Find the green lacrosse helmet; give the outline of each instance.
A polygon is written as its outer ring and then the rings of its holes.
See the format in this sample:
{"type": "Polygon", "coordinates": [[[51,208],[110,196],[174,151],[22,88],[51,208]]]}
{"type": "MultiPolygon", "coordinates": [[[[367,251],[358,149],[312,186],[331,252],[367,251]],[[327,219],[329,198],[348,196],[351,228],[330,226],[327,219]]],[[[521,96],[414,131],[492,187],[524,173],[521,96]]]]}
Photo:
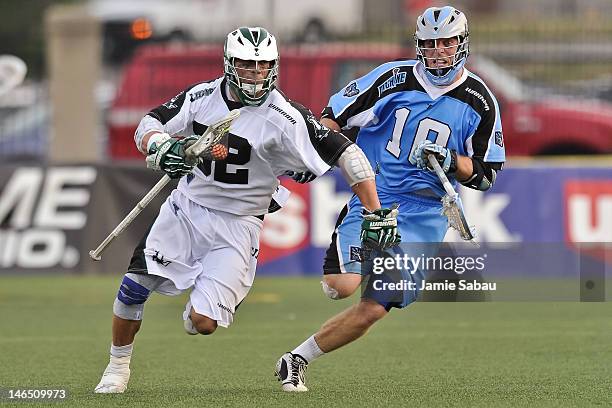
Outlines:
{"type": "Polygon", "coordinates": [[[243,104],[249,106],[261,106],[275,86],[278,78],[279,60],[279,55],[275,37],[265,29],[260,27],[241,27],[228,34],[224,44],[224,74],[231,88],[243,104]],[[246,78],[239,76],[235,63],[236,59],[259,62],[266,61],[271,63],[269,69],[264,70],[264,80],[253,83],[246,78]]]}

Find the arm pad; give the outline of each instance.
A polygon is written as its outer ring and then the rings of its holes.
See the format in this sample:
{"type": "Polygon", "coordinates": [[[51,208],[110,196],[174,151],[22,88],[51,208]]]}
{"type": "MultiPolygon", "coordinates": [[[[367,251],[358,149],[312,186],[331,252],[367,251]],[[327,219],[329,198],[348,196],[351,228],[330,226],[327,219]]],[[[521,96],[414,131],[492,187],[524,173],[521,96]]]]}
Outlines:
{"type": "Polygon", "coordinates": [[[336,164],[339,168],[340,167],[345,178],[351,187],[366,180],[370,180],[375,178],[374,172],[368,160],[362,150],[355,144],[351,144],[343,151],[336,164]]]}
{"type": "Polygon", "coordinates": [[[461,182],[461,184],[467,187],[482,191],[488,190],[494,183],[496,179],[496,172],[502,169],[503,163],[497,162],[486,162],[480,158],[472,157],[473,169],[473,174],[466,180],[461,182]]]}

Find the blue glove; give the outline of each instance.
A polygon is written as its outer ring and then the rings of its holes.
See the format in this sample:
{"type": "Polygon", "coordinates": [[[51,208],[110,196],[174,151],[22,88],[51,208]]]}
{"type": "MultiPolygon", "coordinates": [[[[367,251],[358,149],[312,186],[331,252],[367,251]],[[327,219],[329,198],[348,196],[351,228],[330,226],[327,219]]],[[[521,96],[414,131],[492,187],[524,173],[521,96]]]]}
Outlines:
{"type": "Polygon", "coordinates": [[[447,174],[455,173],[457,169],[456,160],[456,153],[453,151],[442,146],[435,144],[428,140],[425,140],[420,143],[414,151],[412,157],[410,158],[410,162],[416,165],[420,169],[433,171],[428,160],[429,155],[433,154],[439,163],[443,171],[447,174]]]}
{"type": "Polygon", "coordinates": [[[290,177],[295,181],[301,184],[304,184],[313,181],[317,176],[309,171],[304,172],[286,171],[285,174],[286,175],[290,177]]]}

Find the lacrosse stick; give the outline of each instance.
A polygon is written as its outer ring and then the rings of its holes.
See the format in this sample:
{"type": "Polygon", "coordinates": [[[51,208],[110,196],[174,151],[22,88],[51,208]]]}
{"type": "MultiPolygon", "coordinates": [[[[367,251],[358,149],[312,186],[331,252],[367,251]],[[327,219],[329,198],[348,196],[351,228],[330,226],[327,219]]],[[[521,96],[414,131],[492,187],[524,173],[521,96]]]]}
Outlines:
{"type": "Polygon", "coordinates": [[[444,187],[446,194],[442,199],[443,208],[441,213],[447,217],[449,226],[455,229],[459,232],[462,239],[473,242],[474,244],[478,245],[474,240],[476,232],[474,227],[468,225],[464,212],[461,200],[458,193],[456,192],[434,155],[428,155],[428,160],[444,187]]]}
{"type": "MultiPolygon", "coordinates": [[[[232,110],[226,117],[210,126],[200,138],[193,144],[186,149],[185,153],[188,159],[194,160],[199,157],[206,159],[211,159],[212,155],[212,149],[216,144],[226,142],[228,132],[232,123],[240,114],[239,110],[232,110]]],[[[129,226],[140,213],[143,209],[147,207],[150,203],[168,183],[171,179],[168,175],[164,175],[155,185],[137,204],[128,214],[100,244],[96,249],[89,252],[89,256],[96,261],[101,260],[101,255],[107,246],[129,226]]]]}

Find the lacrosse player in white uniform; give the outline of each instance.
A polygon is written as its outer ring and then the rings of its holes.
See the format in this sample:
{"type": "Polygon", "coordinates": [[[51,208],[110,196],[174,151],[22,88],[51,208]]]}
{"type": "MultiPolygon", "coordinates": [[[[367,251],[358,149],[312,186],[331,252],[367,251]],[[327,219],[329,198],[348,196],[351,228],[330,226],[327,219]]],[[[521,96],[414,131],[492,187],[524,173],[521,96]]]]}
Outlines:
{"type": "Polygon", "coordinates": [[[277,208],[286,200],[277,177],[288,171],[308,171],[321,176],[334,165],[338,166],[361,201],[370,221],[364,223],[364,231],[384,245],[397,241],[395,212],[380,208],[372,168],[361,150],[341,134],[322,126],[306,108],[288,99],[275,87],[279,69],[279,57],[275,37],[263,28],[241,27],[228,34],[224,47],[224,76],[192,86],[147,114],[141,121],[135,135],[136,146],[147,158],[147,165],[180,180],[178,186],[168,197],[151,227],[137,247],[114,303],[110,360],[95,393],[121,393],[126,390],[130,374],[129,368],[134,338],[140,326],[145,302],[152,291],[173,296],[191,289],[183,317],[185,330],[190,334],[212,334],[218,326],[227,327],[231,324],[237,307],[246,296],[253,283],[264,214],[277,208]],[[228,155],[222,160],[201,160],[199,164],[186,159],[185,149],[212,124],[225,117],[232,109],[239,109],[241,115],[232,123],[228,136],[228,155]],[[371,220],[381,220],[378,226],[371,220]]]}

